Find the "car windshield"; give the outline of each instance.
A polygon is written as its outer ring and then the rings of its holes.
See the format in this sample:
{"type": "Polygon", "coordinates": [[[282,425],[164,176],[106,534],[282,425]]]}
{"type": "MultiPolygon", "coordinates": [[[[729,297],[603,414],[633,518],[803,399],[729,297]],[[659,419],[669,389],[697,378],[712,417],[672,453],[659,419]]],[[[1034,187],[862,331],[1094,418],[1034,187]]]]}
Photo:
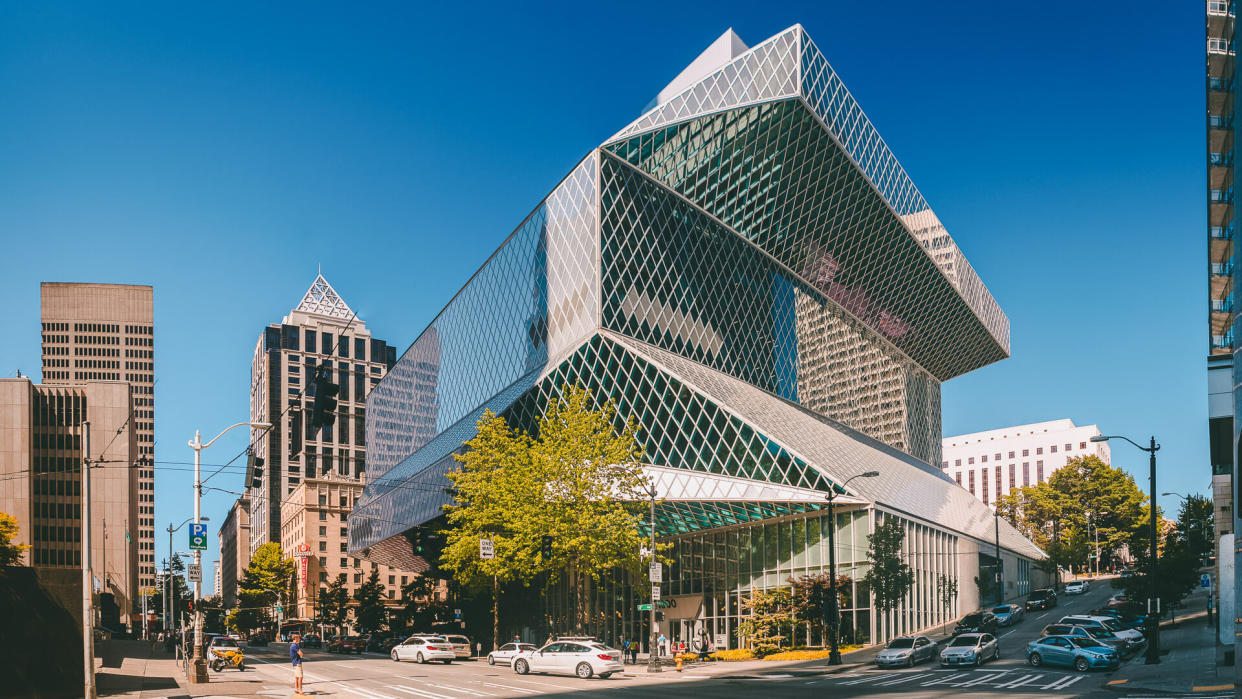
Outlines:
{"type": "Polygon", "coordinates": [[[1044,629],[1044,635],[1064,635],[1072,632],[1071,628],[1066,626],[1052,625],[1044,629]]]}
{"type": "Polygon", "coordinates": [[[952,647],[973,647],[977,645],[978,641],[978,636],[963,636],[953,639],[949,646],[952,647]]]}
{"type": "Polygon", "coordinates": [[[1073,644],[1080,648],[1106,648],[1106,646],[1093,639],[1081,637],[1073,637],[1069,639],[1073,644]]]}
{"type": "Polygon", "coordinates": [[[981,623],[983,618],[982,614],[976,613],[972,613],[964,617],[961,623],[965,625],[975,625],[981,623]]]}
{"type": "Polygon", "coordinates": [[[212,642],[212,646],[231,647],[237,647],[236,643],[233,639],[229,638],[215,638],[212,642]]]}
{"type": "Polygon", "coordinates": [[[1096,638],[1107,638],[1109,639],[1116,638],[1116,635],[1111,631],[1105,628],[1097,628],[1093,629],[1089,629],[1089,634],[1096,638]]]}
{"type": "Polygon", "coordinates": [[[993,608],[992,613],[995,614],[1009,614],[1010,610],[1008,606],[1001,606],[993,608]]]}
{"type": "Polygon", "coordinates": [[[1030,599],[1033,600],[1042,600],[1048,596],[1048,592],[1045,590],[1036,590],[1031,594],[1030,599]]]}
{"type": "Polygon", "coordinates": [[[892,649],[908,649],[913,647],[913,639],[909,638],[900,638],[892,640],[888,645],[887,648],[892,649]]]}
{"type": "Polygon", "coordinates": [[[1110,631],[1114,631],[1121,630],[1123,627],[1119,623],[1115,621],[1110,619],[1102,620],[1100,622],[1104,627],[1110,631]]]}

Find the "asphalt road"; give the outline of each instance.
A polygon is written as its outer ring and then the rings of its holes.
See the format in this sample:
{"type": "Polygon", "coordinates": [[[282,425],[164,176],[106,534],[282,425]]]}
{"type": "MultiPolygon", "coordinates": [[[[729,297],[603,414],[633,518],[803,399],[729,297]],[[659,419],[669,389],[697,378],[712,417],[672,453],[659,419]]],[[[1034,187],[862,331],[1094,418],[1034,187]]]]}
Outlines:
{"type": "MultiPolygon", "coordinates": [[[[1046,612],[1033,612],[1017,625],[999,631],[1002,658],[977,669],[942,669],[933,661],[909,669],[877,670],[870,666],[839,674],[826,674],[822,661],[772,668],[754,667],[724,676],[710,676],[705,668],[648,675],[640,666],[611,678],[582,680],[571,676],[516,675],[507,665],[488,666],[485,661],[458,661],[450,665],[398,663],[378,654],[342,656],[307,650],[304,689],[313,695],[378,699],[501,699],[559,695],[625,697],[737,697],[758,699],[770,697],[850,697],[879,694],[906,698],[949,697],[966,694],[983,699],[1031,694],[1053,697],[1095,696],[1122,699],[1128,694],[1105,688],[1118,673],[1100,670],[1081,674],[1070,669],[1027,666],[1024,647],[1047,625],[1070,613],[1084,613],[1103,604],[1114,591],[1103,581],[1082,596],[1061,595],[1059,606],[1046,612]]],[[[288,697],[292,678],[285,644],[247,650],[247,661],[260,678],[260,696],[288,697]]],[[[1123,662],[1142,662],[1142,649],[1136,655],[1123,662]]],[[[722,666],[712,666],[711,671],[718,673],[722,666]]]]}

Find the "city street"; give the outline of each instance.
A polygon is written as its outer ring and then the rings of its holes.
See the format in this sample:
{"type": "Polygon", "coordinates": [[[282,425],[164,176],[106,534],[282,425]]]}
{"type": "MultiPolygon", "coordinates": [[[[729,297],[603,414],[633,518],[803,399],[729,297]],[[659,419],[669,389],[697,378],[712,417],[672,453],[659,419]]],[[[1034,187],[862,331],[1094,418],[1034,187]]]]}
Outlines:
{"type": "MultiPolygon", "coordinates": [[[[305,686],[308,693],[323,696],[443,699],[479,697],[504,698],[572,694],[583,696],[728,696],[732,697],[889,695],[900,697],[945,697],[963,694],[980,697],[998,697],[1025,694],[1056,697],[1085,696],[1125,697],[1118,680],[1125,677],[1126,663],[1118,671],[1079,673],[1069,669],[1027,666],[1024,657],[1025,646],[1046,625],[1067,614],[1082,613],[1103,604],[1114,591],[1102,580],[1083,596],[1061,596],[1058,608],[1034,613],[1015,626],[1000,631],[1002,658],[977,669],[942,669],[934,662],[899,670],[875,670],[868,664],[830,675],[822,661],[770,666],[763,663],[695,665],[680,673],[670,670],[650,676],[641,665],[607,680],[581,680],[570,676],[517,675],[503,665],[489,666],[482,660],[459,661],[449,665],[396,663],[377,653],[343,657],[316,650],[306,651],[305,686]]],[[[283,643],[271,647],[247,649],[247,661],[256,674],[245,678],[264,687],[255,692],[262,696],[289,696],[292,676],[283,643]]],[[[874,652],[846,655],[846,663],[868,662],[874,652]]],[[[237,674],[213,675],[213,680],[241,679],[237,674]]],[[[1141,650],[1125,662],[1142,662],[1141,650]]]]}

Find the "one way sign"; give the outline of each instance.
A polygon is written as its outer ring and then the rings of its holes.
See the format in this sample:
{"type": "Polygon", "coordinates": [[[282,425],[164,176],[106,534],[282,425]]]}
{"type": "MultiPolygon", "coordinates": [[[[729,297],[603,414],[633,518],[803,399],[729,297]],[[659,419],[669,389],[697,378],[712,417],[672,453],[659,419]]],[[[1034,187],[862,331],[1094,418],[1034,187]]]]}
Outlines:
{"type": "Polygon", "coordinates": [[[191,523],[189,531],[189,548],[192,550],[206,550],[207,544],[206,524],[198,523],[191,523]]]}

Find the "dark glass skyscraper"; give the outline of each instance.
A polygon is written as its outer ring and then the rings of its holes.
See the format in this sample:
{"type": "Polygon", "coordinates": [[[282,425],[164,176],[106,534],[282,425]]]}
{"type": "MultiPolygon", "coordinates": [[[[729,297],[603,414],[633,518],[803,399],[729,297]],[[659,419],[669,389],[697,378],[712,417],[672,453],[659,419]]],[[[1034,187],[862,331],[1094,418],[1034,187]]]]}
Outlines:
{"type": "MultiPolygon", "coordinates": [[[[648,474],[661,492],[656,533],[672,544],[675,559],[664,597],[679,600],[666,625],[671,638],[736,644],[741,596],[827,567],[827,529],[836,526],[839,569],[857,582],[866,570],[866,535],[880,518],[898,518],[908,528],[908,553],[918,579],[906,605],[882,620],[875,617],[865,585],[850,585],[845,626],[856,641],[927,627],[957,613],[934,603],[940,577],[959,579],[958,609],[974,609],[979,601],[973,579],[993,559],[997,545],[992,512],[940,472],[940,382],[1009,356],[1008,320],[830,66],[799,25],[749,49],[730,30],[676,78],[641,117],[585,157],[495,253],[418,338],[367,400],[367,431],[372,479],[350,520],[350,551],[400,564],[411,554],[406,532],[441,515],[446,473],[485,409],[526,427],[567,383],[578,383],[640,424],[648,474]],[[826,491],[840,491],[835,524],[822,515],[826,491]],[[874,469],[881,475],[841,485],[849,478],[874,469]]],[[[626,580],[593,597],[597,633],[635,635],[643,627],[626,580]]],[[[1040,551],[1004,522],[999,526],[1007,597],[1027,592],[1040,551]]],[[[553,591],[546,614],[553,631],[560,626],[563,606],[553,591]]]]}

